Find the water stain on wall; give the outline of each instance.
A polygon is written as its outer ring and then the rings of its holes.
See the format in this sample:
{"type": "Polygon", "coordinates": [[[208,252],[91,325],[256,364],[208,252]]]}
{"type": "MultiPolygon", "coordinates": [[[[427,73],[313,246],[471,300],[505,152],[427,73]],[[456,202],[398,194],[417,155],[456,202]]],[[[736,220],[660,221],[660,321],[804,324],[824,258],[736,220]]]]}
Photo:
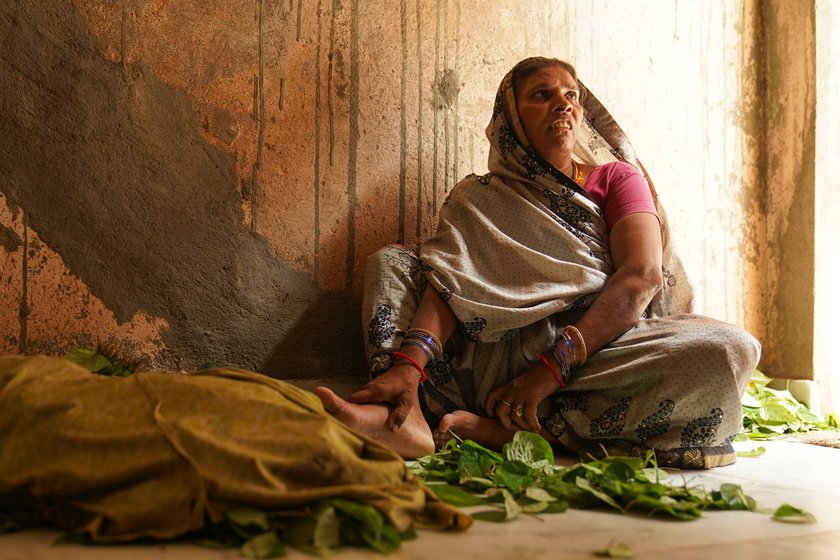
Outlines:
{"type": "MultiPolygon", "coordinates": [[[[0,9],[0,29],[4,30],[0,64],[8,69],[0,78],[0,134],[8,140],[0,153],[4,195],[27,213],[30,227],[62,258],[70,271],[124,323],[139,311],[165,319],[170,327],[163,338],[186,370],[211,365],[233,365],[254,369],[282,365],[274,350],[292,330],[329,334],[338,316],[356,316],[351,298],[335,298],[346,303],[320,309],[317,317],[306,311],[319,300],[311,279],[276,260],[268,243],[245,225],[233,156],[208,144],[197,132],[198,123],[189,98],[161,82],[142,64],[121,65],[107,61],[82,19],[71,7],[58,3],[4,4],[0,9]]],[[[317,352],[321,341],[316,339],[293,341],[299,353],[317,352]]],[[[16,246],[20,241],[4,229],[0,234],[4,246],[16,246]]],[[[269,373],[285,376],[306,372],[273,370],[269,373]]],[[[214,115],[212,126],[227,123],[223,115],[214,115]]],[[[346,366],[346,358],[331,365],[346,366]]]]}
{"type": "Polygon", "coordinates": [[[23,243],[23,242],[19,235],[12,229],[0,224],[0,245],[8,252],[15,252],[23,243]]]}

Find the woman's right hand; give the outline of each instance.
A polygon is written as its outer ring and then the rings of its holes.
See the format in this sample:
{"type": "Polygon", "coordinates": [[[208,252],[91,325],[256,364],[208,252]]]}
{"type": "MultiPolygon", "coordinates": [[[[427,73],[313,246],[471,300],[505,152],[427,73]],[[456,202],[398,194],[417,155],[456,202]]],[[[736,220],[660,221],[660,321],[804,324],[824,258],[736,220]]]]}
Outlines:
{"type": "Polygon", "coordinates": [[[389,404],[391,409],[386,425],[390,430],[397,430],[402,426],[411,411],[415,406],[419,406],[418,391],[419,376],[417,371],[411,364],[397,363],[383,374],[367,383],[363,388],[350,395],[349,401],[358,404],[389,404]]]}

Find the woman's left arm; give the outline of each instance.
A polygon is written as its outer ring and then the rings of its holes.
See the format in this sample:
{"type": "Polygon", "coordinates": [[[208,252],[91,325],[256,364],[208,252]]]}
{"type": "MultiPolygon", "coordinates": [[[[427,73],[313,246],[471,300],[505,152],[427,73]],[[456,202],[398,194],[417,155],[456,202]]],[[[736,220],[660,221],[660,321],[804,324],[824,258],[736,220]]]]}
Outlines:
{"type": "Polygon", "coordinates": [[[583,336],[590,356],[620,336],[638,322],[643,312],[662,287],[662,240],[659,220],[653,213],[639,212],[627,215],[614,224],[610,234],[611,254],[615,269],[614,273],[608,280],[603,290],[575,326],[583,336]]]}
{"type": "MultiPolygon", "coordinates": [[[[601,293],[576,324],[585,342],[589,356],[617,338],[638,322],[645,309],[662,286],[662,240],[659,220],[656,215],[645,212],[637,212],[623,217],[614,224],[610,234],[611,254],[615,269],[601,293]]],[[[498,414],[498,418],[505,428],[541,431],[537,416],[537,407],[542,400],[555,392],[560,386],[548,368],[539,362],[522,375],[489,393],[485,406],[489,416],[497,416],[496,407],[499,402],[509,402],[515,406],[521,404],[524,409],[522,416],[514,414],[510,407],[502,414],[498,414]]]]}

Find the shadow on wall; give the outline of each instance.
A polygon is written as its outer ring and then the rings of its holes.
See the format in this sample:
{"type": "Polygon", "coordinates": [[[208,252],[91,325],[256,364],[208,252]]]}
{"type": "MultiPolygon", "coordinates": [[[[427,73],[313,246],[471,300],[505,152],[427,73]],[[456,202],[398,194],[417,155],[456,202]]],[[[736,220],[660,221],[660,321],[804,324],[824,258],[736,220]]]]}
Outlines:
{"type": "Polygon", "coordinates": [[[198,135],[191,101],[182,93],[162,83],[140,63],[123,66],[106,61],[100,46],[76,11],[66,3],[4,2],[0,4],[0,66],[0,135],[5,139],[0,150],[0,187],[11,203],[24,209],[28,223],[63,260],[67,267],[124,323],[139,311],[167,320],[169,328],[162,337],[178,363],[155,363],[155,367],[192,369],[225,365],[254,369],[266,368],[277,377],[316,377],[357,364],[361,351],[358,305],[348,295],[319,295],[311,279],[276,259],[265,239],[251,234],[244,223],[233,155],[215,149],[198,135]],[[352,329],[339,336],[334,329],[352,329]]]}
{"type": "Polygon", "coordinates": [[[295,377],[309,379],[332,377],[357,377],[360,386],[367,381],[367,366],[364,354],[362,332],[360,320],[361,310],[359,305],[352,301],[346,292],[322,292],[307,308],[300,319],[289,331],[262,367],[262,371],[278,377],[284,372],[295,372],[295,377]],[[348,312],[348,304],[353,310],[348,312]]]}

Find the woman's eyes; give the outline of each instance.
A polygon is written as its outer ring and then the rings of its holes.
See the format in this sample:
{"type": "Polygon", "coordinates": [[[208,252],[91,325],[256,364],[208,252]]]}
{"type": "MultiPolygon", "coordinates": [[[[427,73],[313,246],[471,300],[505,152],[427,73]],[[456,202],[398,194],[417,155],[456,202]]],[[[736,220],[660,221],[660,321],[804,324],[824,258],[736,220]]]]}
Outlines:
{"type": "MultiPolygon", "coordinates": [[[[549,100],[552,96],[552,92],[548,90],[539,90],[534,93],[535,97],[542,100],[549,100]]],[[[571,101],[574,101],[578,99],[578,92],[571,90],[565,93],[565,98],[571,101]]]]}

